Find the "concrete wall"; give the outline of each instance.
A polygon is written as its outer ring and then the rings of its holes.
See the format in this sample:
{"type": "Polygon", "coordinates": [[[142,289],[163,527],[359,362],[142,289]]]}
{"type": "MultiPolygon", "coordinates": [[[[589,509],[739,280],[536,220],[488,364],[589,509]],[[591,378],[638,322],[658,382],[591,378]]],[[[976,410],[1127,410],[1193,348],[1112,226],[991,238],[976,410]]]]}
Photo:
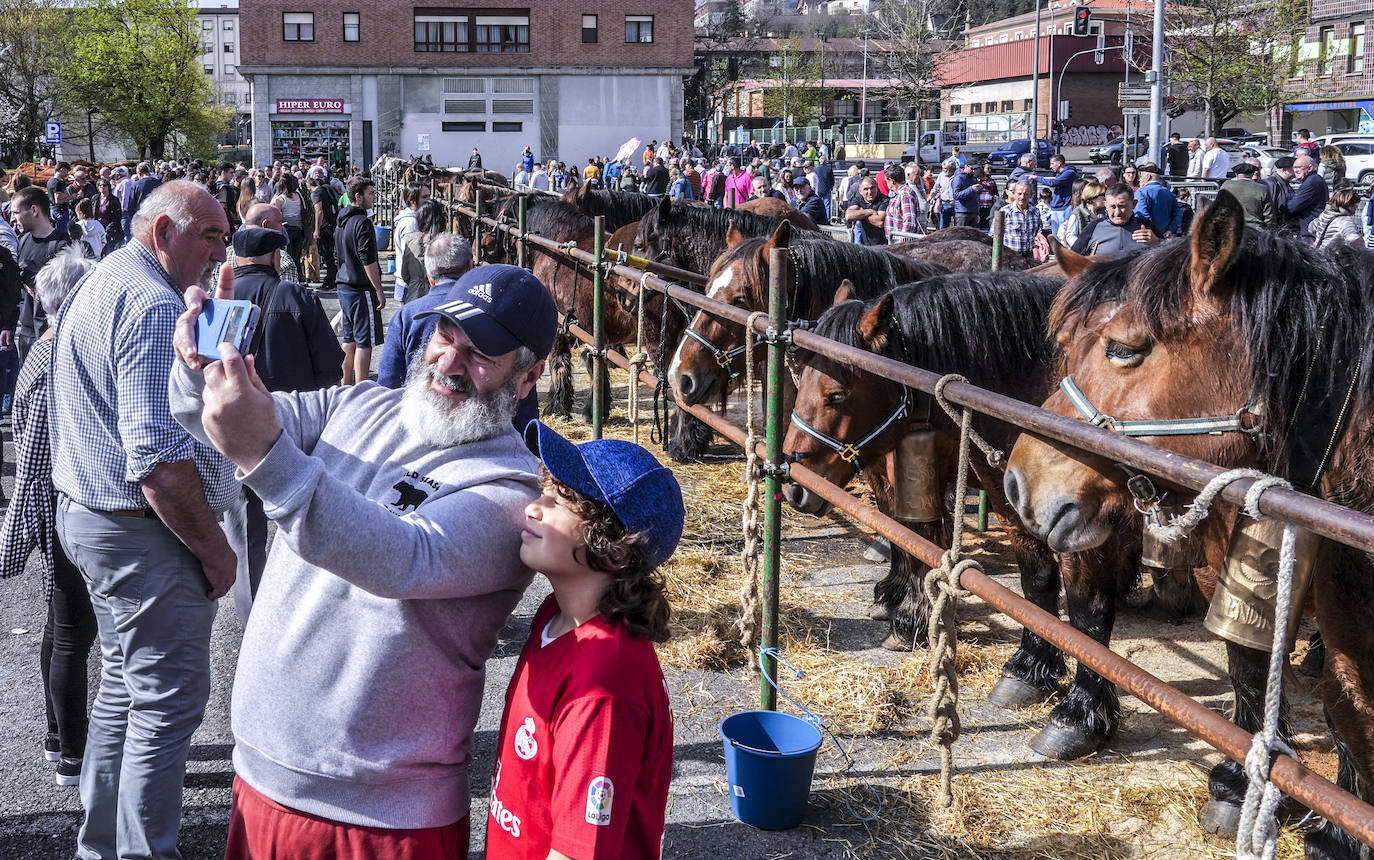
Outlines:
{"type": "Polygon", "coordinates": [[[646,145],[650,140],[676,139],[675,129],[682,128],[681,79],[674,76],[563,76],[559,85],[558,153],[561,160],[583,164],[592,155],[612,156],[623,143],[633,137],[640,137],[646,145]]]}

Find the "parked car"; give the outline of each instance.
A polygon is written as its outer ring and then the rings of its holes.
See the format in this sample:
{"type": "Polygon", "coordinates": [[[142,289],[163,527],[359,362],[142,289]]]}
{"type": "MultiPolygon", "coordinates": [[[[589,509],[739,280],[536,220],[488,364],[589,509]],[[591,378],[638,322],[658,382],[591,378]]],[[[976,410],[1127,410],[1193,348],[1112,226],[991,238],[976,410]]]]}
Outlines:
{"type": "MultiPolygon", "coordinates": [[[[988,159],[992,165],[1010,168],[1017,166],[1020,157],[1030,151],[1030,140],[1026,138],[1012,139],[1007,145],[990,153],[988,159]]],[[[1050,157],[1056,152],[1050,141],[1042,138],[1037,140],[1036,167],[1048,167],[1050,157]]]]}
{"type": "Polygon", "coordinates": [[[1268,140],[1268,133],[1251,133],[1247,129],[1240,127],[1230,127],[1221,129],[1216,135],[1219,138],[1228,138],[1237,144],[1246,143],[1252,143],[1265,144],[1268,140]]]}
{"type": "Polygon", "coordinates": [[[1320,147],[1328,145],[1334,145],[1343,142],[1365,141],[1363,142],[1374,141],[1374,134],[1349,132],[1351,133],[1336,133],[1317,136],[1312,138],[1312,142],[1316,144],[1320,147]]]}
{"type": "MultiPolygon", "coordinates": [[[[1089,159],[1096,164],[1107,162],[1114,165],[1119,165],[1123,163],[1123,151],[1125,143],[1125,137],[1120,137],[1101,146],[1095,147],[1089,150],[1089,159]]],[[[1148,138],[1143,136],[1137,137],[1132,136],[1131,141],[1131,159],[1134,160],[1145,154],[1148,146],[1148,138]]]]}
{"type": "Polygon", "coordinates": [[[1289,151],[1281,148],[1264,146],[1252,143],[1228,145],[1222,147],[1230,154],[1233,165],[1248,155],[1252,155],[1258,159],[1260,166],[1260,176],[1264,177],[1271,174],[1274,160],[1290,155],[1289,151]]]}
{"type": "Polygon", "coordinates": [[[1347,140],[1333,144],[1341,153],[1345,161],[1347,178],[1359,185],[1368,185],[1374,182],[1374,138],[1366,140],[1347,140]]]}

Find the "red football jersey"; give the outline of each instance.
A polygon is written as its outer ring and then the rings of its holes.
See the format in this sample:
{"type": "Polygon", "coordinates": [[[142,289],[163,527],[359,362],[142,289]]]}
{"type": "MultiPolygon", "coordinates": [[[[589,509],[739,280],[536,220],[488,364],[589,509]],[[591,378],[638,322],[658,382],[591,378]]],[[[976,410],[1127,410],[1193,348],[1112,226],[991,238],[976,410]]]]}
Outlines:
{"type": "Polygon", "coordinates": [[[559,608],[552,594],[537,611],[507,692],[491,792],[486,847],[489,860],[516,858],[545,860],[551,848],[577,860],[660,857],[673,752],[672,716],[667,689],[652,642],[631,635],[624,626],[598,616],[544,645],[541,636],[559,608]]]}

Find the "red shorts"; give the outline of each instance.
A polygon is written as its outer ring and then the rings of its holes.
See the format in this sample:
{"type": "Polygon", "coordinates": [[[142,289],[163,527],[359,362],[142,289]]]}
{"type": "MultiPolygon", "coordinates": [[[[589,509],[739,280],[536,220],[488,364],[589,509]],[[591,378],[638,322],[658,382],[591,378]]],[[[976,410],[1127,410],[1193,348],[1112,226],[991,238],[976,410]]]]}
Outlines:
{"type": "Polygon", "coordinates": [[[297,860],[467,860],[471,818],[467,815],[455,823],[442,827],[406,830],[348,825],[300,812],[278,804],[255,790],[236,776],[234,780],[226,860],[271,860],[276,857],[297,860]]]}

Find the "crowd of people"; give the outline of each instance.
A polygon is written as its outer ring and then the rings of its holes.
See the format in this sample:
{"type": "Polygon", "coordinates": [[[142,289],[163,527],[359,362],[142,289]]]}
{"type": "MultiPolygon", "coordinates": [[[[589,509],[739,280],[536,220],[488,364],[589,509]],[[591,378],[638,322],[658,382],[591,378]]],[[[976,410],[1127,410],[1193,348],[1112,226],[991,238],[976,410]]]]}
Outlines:
{"type": "Polygon", "coordinates": [[[79,787],[83,817],[73,854],[80,858],[176,858],[189,744],[203,717],[210,689],[211,631],[219,598],[231,595],[244,629],[232,699],[235,776],[226,856],[464,858],[469,847],[469,760],[487,660],[507,619],[536,572],[550,583],[507,693],[490,793],[488,857],[654,857],[662,840],[673,751],[671,708],[652,643],[666,639],[669,610],[656,570],[673,552],[683,529],[682,497],[673,475],[637,444],[609,440],[574,445],[536,421],[535,387],[558,327],[550,291],[527,270],[497,264],[474,268],[471,249],[418,184],[406,187],[396,246],[409,251],[392,297],[384,292],[373,221],[376,187],[367,175],[336,176],[323,164],[274,165],[264,170],[174,162],[92,172],[58,163],[46,187],[9,177],[0,225],[0,352],[17,370],[10,411],[18,466],[0,532],[0,577],[18,577],[35,551],[49,612],[39,661],[48,722],[41,753],[54,764],[57,784],[79,787]],[[256,338],[245,352],[223,343],[214,362],[198,354],[196,324],[209,301],[246,298],[261,310],[256,338]],[[387,329],[378,383],[369,382],[372,347],[383,344],[380,311],[393,297],[406,303],[387,329]],[[314,288],[337,287],[341,314],[332,326],[314,288]],[[88,711],[87,666],[98,642],[99,687],[88,711]],[[80,224],[113,212],[103,235],[80,224]]]}

